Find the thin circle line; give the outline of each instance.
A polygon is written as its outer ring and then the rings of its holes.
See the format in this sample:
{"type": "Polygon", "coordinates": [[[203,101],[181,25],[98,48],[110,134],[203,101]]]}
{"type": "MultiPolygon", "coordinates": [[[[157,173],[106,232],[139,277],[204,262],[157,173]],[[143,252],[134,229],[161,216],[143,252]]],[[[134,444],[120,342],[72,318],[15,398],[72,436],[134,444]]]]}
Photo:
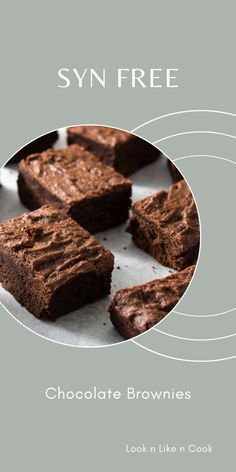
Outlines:
{"type": "Polygon", "coordinates": [[[194,130],[192,131],[182,132],[160,138],[160,139],[151,143],[154,145],[155,145],[170,138],[177,137],[182,135],[195,134],[213,134],[220,135],[234,139],[236,139],[236,136],[225,133],[218,132],[214,131],[200,130],[194,130]]]}
{"type": "MultiPolygon", "coordinates": [[[[202,237],[200,237],[200,239],[199,250],[195,268],[192,278],[185,291],[181,298],[178,301],[175,306],[178,306],[179,304],[183,299],[190,288],[191,285],[196,274],[201,254],[202,244],[202,237]]],[[[187,182],[189,186],[194,199],[194,201],[196,205],[198,214],[200,229],[200,236],[202,236],[202,228],[200,211],[199,210],[197,201],[191,188],[188,182],[187,182]]],[[[159,149],[162,154],[166,157],[171,161],[173,161],[160,147],[159,149]]],[[[168,316],[175,312],[179,313],[174,310],[172,310],[168,313],[167,317],[168,316]]],[[[145,336],[145,332],[137,336],[138,337],[145,336]]],[[[164,320],[165,319],[161,319],[158,324],[160,325],[164,320]]],[[[134,130],[130,131],[133,132],[133,131],[134,130]]],[[[151,144],[153,144],[152,141],[151,144]]]]}
{"type": "MultiPolygon", "coordinates": [[[[225,339],[232,337],[236,335],[236,333],[222,337],[214,338],[207,338],[203,339],[197,338],[186,338],[166,333],[154,327],[153,329],[158,332],[167,336],[188,341],[198,341],[196,342],[205,341],[213,341],[225,339]]],[[[195,154],[191,155],[182,156],[178,158],[174,159],[174,161],[184,159],[191,157],[208,157],[217,159],[224,160],[231,163],[236,164],[236,162],[229,160],[231,159],[224,158],[220,156],[210,155],[204,154],[206,155],[193,155],[195,154]]],[[[208,315],[194,315],[186,314],[173,310],[174,313],[180,314],[186,316],[199,318],[203,318],[217,316],[226,313],[231,312],[235,310],[235,308],[232,309],[218,314],[208,315]]]]}
{"type": "Polygon", "coordinates": [[[210,341],[214,341],[221,340],[236,336],[236,333],[235,333],[221,337],[213,338],[189,338],[178,336],[162,331],[155,327],[153,329],[161,334],[174,338],[183,340],[188,341],[194,341],[201,342],[210,341]]]}
{"type": "MultiPolygon", "coordinates": [[[[180,315],[185,316],[199,318],[203,318],[214,317],[226,314],[232,312],[236,310],[236,307],[235,306],[234,308],[221,312],[213,314],[203,315],[199,315],[189,314],[181,312],[174,310],[174,312],[180,315]]],[[[221,160],[224,160],[228,162],[236,165],[236,162],[233,161],[227,158],[226,158],[219,156],[207,154],[202,155],[200,154],[195,154],[197,155],[191,154],[193,155],[188,155],[182,156],[178,158],[174,159],[174,161],[190,158],[195,157],[208,157],[221,160]]]]}
{"type": "MultiPolygon", "coordinates": [[[[201,155],[203,154],[191,154],[193,155],[188,155],[179,157],[171,160],[174,161],[195,157],[208,157],[226,161],[233,164],[236,164],[236,162],[233,161],[227,158],[226,158],[219,156],[207,154],[201,155]]],[[[215,314],[203,315],[188,314],[186,313],[176,311],[178,310],[173,310],[172,312],[179,314],[179,315],[191,317],[202,318],[214,317],[218,316],[235,311],[236,309],[236,307],[222,312],[220,312],[215,314]]],[[[164,152],[163,150],[163,154],[165,154],[164,152]]],[[[167,157],[170,159],[168,155],[167,157]]]]}
{"type": "MultiPolygon", "coordinates": [[[[101,345],[83,345],[71,344],[54,339],[48,337],[36,331],[35,331],[29,327],[21,321],[14,315],[11,312],[4,304],[0,299],[0,306],[2,306],[13,319],[18,322],[20,326],[24,328],[28,331],[34,334],[47,341],[48,341],[67,347],[77,348],[88,349],[92,348],[93,349],[112,347],[115,347],[120,345],[120,344],[132,342],[131,341],[130,339],[119,341],[116,343],[101,345]]],[[[146,333],[143,333],[139,336],[141,336],[146,333]]]]}
{"type": "MultiPolygon", "coordinates": [[[[199,342],[204,341],[202,342],[209,341],[215,341],[225,339],[236,336],[236,332],[230,335],[225,336],[216,338],[207,338],[203,339],[197,338],[187,338],[179,336],[178,336],[164,332],[154,327],[153,329],[158,332],[162,334],[170,337],[187,341],[195,341],[199,342]]],[[[185,159],[189,157],[209,157],[227,161],[231,163],[236,164],[236,162],[229,160],[231,159],[224,158],[220,156],[210,155],[203,155],[199,154],[201,155],[188,155],[180,157],[175,159],[175,161],[178,160],[185,159]]],[[[226,313],[231,312],[235,310],[235,308],[232,309],[218,314],[208,315],[194,315],[186,314],[173,310],[174,313],[180,314],[186,316],[199,318],[199,317],[203,318],[217,316],[226,313]]]]}
{"type": "MultiPolygon", "coordinates": [[[[137,131],[136,130],[143,127],[147,124],[158,120],[165,117],[182,114],[187,113],[206,112],[213,113],[217,113],[232,116],[236,116],[235,114],[227,112],[214,110],[184,110],[186,111],[181,111],[163,115],[154,119],[150,120],[135,128],[134,129],[133,131],[137,131]]],[[[191,360],[179,358],[167,355],[162,354],[147,348],[138,343],[137,341],[131,340],[131,341],[144,349],[154,353],[154,354],[167,358],[175,360],[179,360],[185,362],[197,362],[204,363],[215,362],[232,359],[236,357],[236,356],[232,356],[227,358],[223,358],[214,360],[191,360]]],[[[169,159],[173,161],[175,159],[169,159]]]]}
{"type": "Polygon", "coordinates": [[[188,113],[216,113],[231,116],[236,117],[236,114],[228,112],[218,110],[204,109],[192,109],[188,110],[183,110],[176,112],[171,113],[162,115],[158,117],[152,119],[138,126],[131,131],[132,132],[134,132],[139,129],[143,127],[148,124],[158,120],[164,118],[171,116],[173,116],[188,113]]]}
{"type": "Polygon", "coordinates": [[[217,159],[224,160],[233,164],[236,164],[236,162],[231,160],[231,159],[226,158],[219,156],[207,154],[193,154],[191,155],[187,155],[183,156],[173,159],[173,161],[176,161],[189,158],[196,157],[208,157],[217,159]]]}
{"type": "MultiPolygon", "coordinates": [[[[197,271],[198,266],[201,254],[202,244],[202,237],[200,237],[199,251],[194,272],[192,278],[185,291],[181,298],[178,301],[175,306],[178,306],[183,299],[186,295],[191,286],[197,271]]],[[[188,182],[189,186],[195,202],[197,209],[200,227],[200,235],[202,235],[202,228],[200,211],[199,210],[197,201],[191,188],[188,182]]],[[[164,152],[160,147],[159,149],[162,154],[166,157],[171,161],[173,160],[168,156],[166,152],[164,152]]],[[[171,315],[173,312],[177,312],[175,310],[171,310],[168,314],[167,316],[171,315]]],[[[137,336],[138,338],[142,336],[145,336],[145,332],[137,336]]],[[[160,325],[165,320],[163,319],[159,321],[158,325],[160,325]]],[[[152,141],[151,144],[153,144],[152,141]]]]}
{"type": "Polygon", "coordinates": [[[172,311],[180,315],[184,316],[200,318],[216,317],[222,315],[232,312],[236,310],[236,306],[235,308],[230,309],[223,312],[215,313],[217,314],[200,315],[192,314],[188,314],[174,310],[172,311]]]}
{"type": "Polygon", "coordinates": [[[144,349],[150,352],[165,358],[176,360],[184,362],[195,363],[210,363],[223,361],[227,360],[234,359],[236,358],[236,355],[227,357],[226,358],[212,359],[187,359],[176,357],[168,355],[161,353],[158,352],[148,348],[131,339],[131,342],[144,349]]]}

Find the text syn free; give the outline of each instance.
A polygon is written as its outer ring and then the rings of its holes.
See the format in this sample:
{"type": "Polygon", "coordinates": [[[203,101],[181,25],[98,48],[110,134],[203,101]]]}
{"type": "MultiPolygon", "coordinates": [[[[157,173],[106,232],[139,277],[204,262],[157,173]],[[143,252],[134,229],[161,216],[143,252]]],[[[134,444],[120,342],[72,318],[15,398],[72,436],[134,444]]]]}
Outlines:
{"type": "Polygon", "coordinates": [[[177,68],[151,68],[146,70],[139,68],[118,68],[114,78],[114,72],[110,73],[104,68],[98,71],[93,68],[86,68],[82,69],[72,68],[60,68],[58,72],[59,81],[57,85],[58,88],[67,88],[71,86],[80,88],[85,87],[93,88],[94,87],[99,87],[106,88],[108,81],[110,86],[113,83],[117,88],[131,87],[132,88],[175,88],[179,87],[177,80],[178,70],[177,68]]]}

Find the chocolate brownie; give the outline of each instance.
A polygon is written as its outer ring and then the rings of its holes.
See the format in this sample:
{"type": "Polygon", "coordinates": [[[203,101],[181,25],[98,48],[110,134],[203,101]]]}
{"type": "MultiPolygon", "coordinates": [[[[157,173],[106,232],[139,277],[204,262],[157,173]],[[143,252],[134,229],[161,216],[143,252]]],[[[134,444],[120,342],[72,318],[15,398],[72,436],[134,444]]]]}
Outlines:
{"type": "Polygon", "coordinates": [[[196,262],[198,256],[200,235],[199,232],[199,221],[196,206],[191,192],[186,182],[183,180],[171,186],[168,191],[162,190],[144,199],[133,204],[132,209],[132,214],[127,231],[131,233],[134,241],[138,246],[150,254],[162,264],[180,270],[196,262]]]}
{"type": "Polygon", "coordinates": [[[50,149],[40,154],[34,154],[19,163],[19,177],[18,182],[19,194],[22,201],[28,208],[33,209],[48,203],[63,209],[73,218],[89,231],[93,233],[121,224],[128,218],[128,213],[131,202],[131,181],[119,174],[114,169],[99,162],[95,156],[78,145],[73,145],[63,150],[50,149]]]}
{"type": "Polygon", "coordinates": [[[144,332],[152,327],[165,317],[175,306],[182,296],[187,288],[190,282],[196,266],[192,266],[182,271],[173,274],[164,278],[154,280],[145,284],[119,290],[113,296],[109,309],[111,320],[113,324],[122,337],[128,339],[138,335],[144,332]]]}
{"type": "Polygon", "coordinates": [[[183,179],[184,178],[183,176],[177,168],[173,162],[171,162],[168,158],[168,164],[172,179],[174,183],[175,183],[183,179]]]}
{"type": "Polygon", "coordinates": [[[11,159],[6,163],[9,164],[14,164],[18,163],[21,159],[25,158],[31,154],[41,152],[49,148],[51,148],[58,138],[58,134],[57,130],[52,132],[48,133],[34,140],[23,147],[15,154],[11,157],[11,159]]]}
{"type": "Polygon", "coordinates": [[[116,170],[124,175],[128,175],[145,165],[154,161],[160,156],[160,151],[154,146],[142,139],[128,132],[112,128],[100,126],[75,126],[67,129],[68,139],[69,144],[77,143],[82,145],[88,150],[94,153],[105,164],[113,166],[116,170]]]}
{"type": "Polygon", "coordinates": [[[46,205],[35,211],[4,222],[0,226],[0,281],[7,290],[30,312],[37,317],[54,320],[59,316],[74,310],[105,295],[110,292],[111,273],[113,269],[114,258],[111,252],[107,250],[92,236],[72,219],[63,212],[52,206],[46,205]]]}

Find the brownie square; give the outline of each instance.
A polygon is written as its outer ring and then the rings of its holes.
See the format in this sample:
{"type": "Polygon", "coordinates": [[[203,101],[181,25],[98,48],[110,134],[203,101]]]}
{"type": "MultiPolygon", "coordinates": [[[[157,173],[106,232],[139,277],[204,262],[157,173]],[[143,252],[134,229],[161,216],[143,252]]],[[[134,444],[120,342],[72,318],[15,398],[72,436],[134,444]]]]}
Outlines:
{"type": "Polygon", "coordinates": [[[99,162],[95,156],[78,145],[73,145],[63,150],[50,149],[40,154],[34,154],[19,163],[19,177],[18,182],[19,194],[22,201],[28,208],[35,209],[45,204],[53,204],[62,209],[89,231],[93,233],[118,225],[127,220],[131,201],[131,181],[119,174],[114,169],[99,162]]]}
{"type": "Polygon", "coordinates": [[[124,175],[128,175],[137,170],[141,167],[154,161],[160,156],[160,151],[154,146],[142,139],[130,133],[117,129],[100,126],[75,126],[67,129],[68,141],[69,144],[77,143],[82,145],[88,150],[92,152],[104,163],[113,167],[119,172],[124,175]]]}
{"type": "Polygon", "coordinates": [[[177,168],[173,162],[171,162],[168,158],[168,165],[171,175],[173,182],[176,183],[184,178],[183,176],[177,168]]]}
{"type": "Polygon", "coordinates": [[[6,163],[9,164],[17,164],[21,159],[25,158],[31,154],[41,152],[49,148],[51,148],[58,138],[58,134],[57,130],[52,132],[48,133],[34,140],[23,147],[15,154],[11,157],[11,159],[6,163]]]}
{"type": "Polygon", "coordinates": [[[133,204],[132,209],[132,216],[127,230],[132,234],[133,240],[138,246],[146,251],[162,264],[171,267],[175,269],[180,270],[196,262],[198,256],[200,236],[199,231],[199,221],[196,206],[191,192],[186,182],[183,180],[171,186],[168,191],[163,190],[133,204]]]}
{"type": "Polygon", "coordinates": [[[195,269],[195,265],[184,270],[163,278],[154,280],[145,284],[119,290],[114,295],[109,310],[111,316],[111,320],[113,324],[122,337],[128,339],[141,334],[155,325],[161,320],[173,309],[180,299],[189,285],[195,269]]]}
{"type": "Polygon", "coordinates": [[[21,304],[36,317],[54,320],[59,316],[74,310],[109,293],[114,260],[112,253],[104,248],[96,239],[63,212],[54,207],[47,205],[35,211],[4,222],[0,226],[0,281],[3,285],[15,298],[21,304]]]}

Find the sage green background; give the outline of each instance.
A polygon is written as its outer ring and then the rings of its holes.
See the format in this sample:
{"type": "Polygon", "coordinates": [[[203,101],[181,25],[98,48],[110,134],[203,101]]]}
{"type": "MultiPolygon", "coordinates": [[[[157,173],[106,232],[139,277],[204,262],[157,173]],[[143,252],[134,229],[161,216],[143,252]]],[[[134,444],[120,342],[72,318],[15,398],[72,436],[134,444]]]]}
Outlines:
{"type": "MultiPolygon", "coordinates": [[[[196,471],[200,469],[210,471],[233,470],[235,461],[235,359],[208,363],[177,361],[149,352],[130,342],[107,348],[83,349],[59,345],[39,337],[25,329],[0,306],[1,410],[1,470],[12,472],[18,470],[30,471],[99,470],[196,471]],[[192,390],[192,400],[188,402],[121,401],[117,402],[47,401],[44,395],[45,387],[58,385],[66,389],[85,389],[95,385],[103,389],[110,387],[124,391],[128,385],[141,389],[175,389],[192,390]],[[124,453],[125,444],[144,443],[150,444],[213,444],[213,455],[128,455],[124,453]]],[[[1,164],[5,162],[13,152],[36,136],[55,128],[77,123],[99,123],[131,129],[157,116],[182,110],[197,109],[213,109],[236,113],[235,84],[235,2],[198,1],[160,2],[156,1],[134,2],[91,1],[41,2],[23,0],[19,2],[3,2],[0,31],[2,48],[1,97],[2,133],[1,138],[1,164]],[[117,67],[179,67],[179,89],[117,89],[111,81],[106,88],[57,89],[57,70],[62,67],[106,67],[113,77],[117,67]]],[[[230,216],[235,214],[235,168],[228,163],[205,158],[178,161],[196,196],[202,221],[202,251],[196,276],[185,298],[179,305],[177,311],[199,314],[223,311],[234,307],[234,229],[230,216]],[[225,197],[224,204],[219,197],[221,191],[225,197]]],[[[236,354],[235,337],[213,344],[196,343],[175,345],[176,339],[152,338],[156,334],[154,330],[138,339],[142,344],[166,355],[195,359],[231,357],[236,354]]],[[[234,141],[219,135],[190,135],[163,142],[161,147],[172,159],[187,154],[216,154],[233,159],[235,155],[234,141]]],[[[224,336],[233,333],[235,322],[232,313],[223,318],[211,318],[213,324],[205,320],[199,329],[198,318],[170,317],[160,327],[179,336],[200,337],[224,336]]],[[[209,129],[234,134],[236,118],[221,121],[216,113],[195,124],[195,116],[187,117],[182,129],[209,129]]],[[[142,130],[142,135],[152,140],[158,140],[160,129],[151,126],[142,130]]],[[[178,133],[175,128],[170,120],[165,127],[169,134],[178,133]]]]}

